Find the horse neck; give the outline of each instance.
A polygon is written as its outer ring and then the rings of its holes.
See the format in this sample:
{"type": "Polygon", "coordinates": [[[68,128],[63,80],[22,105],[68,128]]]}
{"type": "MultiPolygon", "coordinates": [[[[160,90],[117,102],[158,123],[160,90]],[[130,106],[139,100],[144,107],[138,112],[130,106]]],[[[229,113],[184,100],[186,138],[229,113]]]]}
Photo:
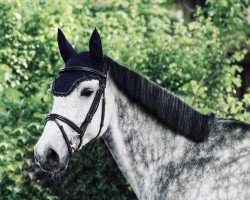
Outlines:
{"type": "Polygon", "coordinates": [[[111,152],[119,167],[133,189],[139,199],[154,199],[159,192],[162,184],[167,184],[164,180],[170,177],[165,173],[171,173],[168,167],[181,160],[190,143],[183,137],[177,135],[167,128],[151,115],[143,110],[138,104],[136,104],[129,99],[120,91],[114,86],[113,90],[115,95],[114,104],[115,102],[115,110],[111,122],[109,130],[103,137],[111,152]]]}

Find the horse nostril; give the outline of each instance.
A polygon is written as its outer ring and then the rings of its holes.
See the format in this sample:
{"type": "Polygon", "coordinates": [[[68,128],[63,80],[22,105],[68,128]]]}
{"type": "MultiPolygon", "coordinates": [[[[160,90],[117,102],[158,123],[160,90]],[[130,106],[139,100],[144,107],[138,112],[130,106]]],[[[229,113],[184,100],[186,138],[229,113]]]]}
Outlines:
{"type": "Polygon", "coordinates": [[[61,162],[60,161],[58,154],[52,149],[49,149],[46,156],[46,162],[47,160],[48,164],[53,165],[57,165],[61,162]]]}

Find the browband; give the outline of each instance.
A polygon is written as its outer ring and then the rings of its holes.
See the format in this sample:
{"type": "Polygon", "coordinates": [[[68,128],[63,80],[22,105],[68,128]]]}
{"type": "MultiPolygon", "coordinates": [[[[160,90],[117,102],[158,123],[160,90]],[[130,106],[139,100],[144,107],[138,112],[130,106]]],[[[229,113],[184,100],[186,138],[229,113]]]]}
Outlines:
{"type": "Polygon", "coordinates": [[[59,74],[60,72],[71,71],[85,71],[93,73],[105,78],[106,78],[106,74],[105,74],[101,72],[87,67],[75,66],[73,67],[67,67],[60,69],[59,74]]]}

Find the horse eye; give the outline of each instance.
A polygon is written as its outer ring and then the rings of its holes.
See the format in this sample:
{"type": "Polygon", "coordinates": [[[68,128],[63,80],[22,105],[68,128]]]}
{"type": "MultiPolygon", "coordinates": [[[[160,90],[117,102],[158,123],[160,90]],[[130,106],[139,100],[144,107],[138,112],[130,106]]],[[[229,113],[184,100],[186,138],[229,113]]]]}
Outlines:
{"type": "Polygon", "coordinates": [[[89,88],[86,88],[81,91],[81,96],[83,96],[87,97],[91,96],[91,95],[94,91],[93,90],[89,88]]]}

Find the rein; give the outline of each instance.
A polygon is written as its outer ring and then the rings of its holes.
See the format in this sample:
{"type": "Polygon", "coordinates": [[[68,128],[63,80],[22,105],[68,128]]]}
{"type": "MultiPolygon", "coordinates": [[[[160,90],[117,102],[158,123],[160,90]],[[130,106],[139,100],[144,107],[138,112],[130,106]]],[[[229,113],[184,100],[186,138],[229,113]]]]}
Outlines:
{"type": "Polygon", "coordinates": [[[93,73],[99,76],[100,78],[99,83],[99,87],[96,92],[94,99],[88,112],[85,118],[80,127],[77,126],[74,122],[63,116],[58,114],[52,113],[48,115],[46,119],[46,123],[49,121],[54,121],[60,130],[62,134],[68,148],[69,155],[71,156],[73,152],[79,149],[82,143],[82,138],[84,137],[86,130],[88,126],[91,122],[93,117],[97,110],[100,103],[102,97],[102,111],[100,125],[98,133],[95,138],[94,138],[90,141],[97,139],[99,136],[101,132],[104,123],[105,111],[105,106],[106,102],[105,97],[105,92],[107,75],[106,74],[90,68],[85,67],[81,67],[75,66],[77,67],[64,68],[59,71],[60,74],[60,72],[73,71],[85,71],[93,73]],[[63,126],[58,122],[61,121],[65,123],[69,126],[76,132],[79,134],[75,135],[69,140],[63,126]],[[72,142],[74,138],[74,137],[78,136],[80,140],[80,142],[77,147],[72,142]]]}

